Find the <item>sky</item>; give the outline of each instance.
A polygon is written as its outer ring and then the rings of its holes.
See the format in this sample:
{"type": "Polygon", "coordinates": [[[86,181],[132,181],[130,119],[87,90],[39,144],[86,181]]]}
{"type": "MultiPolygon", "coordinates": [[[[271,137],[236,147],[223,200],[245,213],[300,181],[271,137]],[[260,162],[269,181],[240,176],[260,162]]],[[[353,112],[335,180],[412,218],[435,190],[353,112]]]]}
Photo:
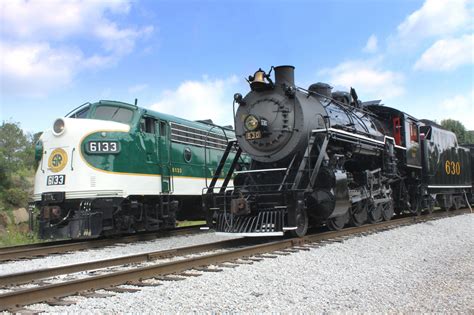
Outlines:
{"type": "Polygon", "coordinates": [[[105,99],[133,103],[136,98],[139,106],[193,120],[208,119],[223,125],[232,124],[232,102],[234,92],[245,94],[250,90],[244,78],[261,68],[268,71],[272,65],[294,65],[296,85],[305,88],[316,82],[327,82],[337,90],[347,90],[353,86],[362,101],[381,99],[385,105],[397,108],[416,117],[440,121],[447,118],[459,120],[469,129],[474,130],[474,0],[352,0],[276,1],[264,0],[192,1],[176,0],[172,1],[24,0],[2,0],[0,7],[0,121],[18,122],[28,133],[50,129],[53,121],[81,104],[105,99]]]}

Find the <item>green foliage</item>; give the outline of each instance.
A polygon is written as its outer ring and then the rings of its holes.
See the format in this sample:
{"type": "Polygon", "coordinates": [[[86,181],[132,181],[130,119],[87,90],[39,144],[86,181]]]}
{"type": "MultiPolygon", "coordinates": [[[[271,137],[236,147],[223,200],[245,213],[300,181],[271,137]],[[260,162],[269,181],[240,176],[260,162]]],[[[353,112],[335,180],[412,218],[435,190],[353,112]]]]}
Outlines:
{"type": "Polygon", "coordinates": [[[4,121],[0,127],[0,204],[1,208],[7,208],[17,206],[27,207],[28,197],[32,190],[32,179],[34,175],[35,162],[34,157],[34,146],[40,134],[29,135],[23,132],[18,123],[4,121]]]}
{"type": "Polygon", "coordinates": [[[19,188],[10,188],[5,191],[4,200],[9,204],[13,206],[26,207],[27,207],[27,203],[29,195],[28,193],[29,192],[19,188]]]}
{"type": "Polygon", "coordinates": [[[37,237],[37,233],[31,232],[26,232],[28,229],[25,224],[17,226],[18,225],[11,224],[7,228],[4,234],[0,234],[0,247],[13,246],[44,242],[37,237]]]}
{"type": "Polygon", "coordinates": [[[449,130],[455,133],[460,144],[474,144],[474,131],[470,131],[466,130],[465,126],[459,121],[451,119],[446,119],[441,121],[441,126],[448,130],[449,130]]]}
{"type": "Polygon", "coordinates": [[[0,128],[0,156],[2,157],[2,161],[7,170],[16,170],[24,166],[28,159],[27,155],[30,144],[27,137],[23,132],[17,123],[4,122],[0,128]]]}
{"type": "Polygon", "coordinates": [[[465,144],[474,144],[474,130],[468,130],[470,131],[466,131],[466,135],[465,142],[466,140],[465,144]]]}

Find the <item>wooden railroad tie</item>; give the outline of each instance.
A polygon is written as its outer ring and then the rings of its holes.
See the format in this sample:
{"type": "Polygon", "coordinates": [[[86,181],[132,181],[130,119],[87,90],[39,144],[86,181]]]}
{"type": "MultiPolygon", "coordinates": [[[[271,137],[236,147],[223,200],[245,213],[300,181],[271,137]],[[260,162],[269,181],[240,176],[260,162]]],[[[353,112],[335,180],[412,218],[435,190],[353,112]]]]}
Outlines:
{"type": "Polygon", "coordinates": [[[222,272],[223,270],[224,269],[216,268],[209,268],[204,267],[200,268],[192,268],[198,271],[207,272],[222,272]]]}
{"type": "Polygon", "coordinates": [[[181,281],[186,279],[187,278],[174,276],[170,276],[166,275],[168,276],[155,277],[153,278],[159,281],[181,281]]]}
{"type": "Polygon", "coordinates": [[[139,287],[153,287],[162,284],[157,284],[147,283],[140,281],[129,281],[125,284],[139,287]]]}
{"type": "Polygon", "coordinates": [[[195,277],[202,276],[202,274],[200,273],[187,272],[183,272],[181,273],[177,273],[178,276],[189,277],[195,277]]]}
{"type": "Polygon", "coordinates": [[[78,302],[64,299],[55,298],[53,299],[52,299],[45,301],[45,303],[51,306],[68,306],[76,304],[78,302]]]}
{"type": "Polygon", "coordinates": [[[77,294],[80,296],[92,298],[105,298],[112,297],[115,295],[107,293],[102,293],[92,292],[86,291],[88,292],[84,292],[77,294]]]}
{"type": "Polygon", "coordinates": [[[134,293],[140,291],[139,289],[126,288],[116,287],[108,287],[110,288],[105,288],[104,290],[117,293],[134,293]]]}

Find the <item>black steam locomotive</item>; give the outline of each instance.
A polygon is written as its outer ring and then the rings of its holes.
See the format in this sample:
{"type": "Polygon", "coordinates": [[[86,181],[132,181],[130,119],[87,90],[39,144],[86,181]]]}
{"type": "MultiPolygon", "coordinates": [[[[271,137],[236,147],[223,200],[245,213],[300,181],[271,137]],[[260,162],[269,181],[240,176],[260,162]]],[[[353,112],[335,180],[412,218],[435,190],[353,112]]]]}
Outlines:
{"type": "Polygon", "coordinates": [[[347,224],[358,226],[365,223],[391,219],[394,214],[409,211],[417,215],[424,210],[431,212],[436,205],[444,209],[459,208],[466,204],[472,188],[470,150],[458,145],[455,135],[430,121],[417,119],[396,109],[384,106],[378,101],[360,102],[354,89],[349,92],[332,92],[332,87],[323,83],[312,84],[307,90],[294,85],[294,66],[279,66],[271,69],[268,74],[260,69],[248,79],[251,90],[244,98],[239,94],[234,95],[234,116],[236,139],[229,143],[214,177],[204,195],[204,207],[208,212],[208,222],[217,232],[236,233],[246,236],[281,235],[286,231],[301,237],[307,232],[308,226],[325,225],[334,230],[341,229],[347,224]],[[231,152],[235,152],[235,158],[222,187],[216,187],[217,178],[221,175],[223,163],[231,152]],[[233,171],[242,152],[253,158],[250,168],[243,171],[233,171]],[[234,187],[227,185],[233,176],[234,187]],[[273,81],[270,75],[273,70],[275,75],[273,81]]]}

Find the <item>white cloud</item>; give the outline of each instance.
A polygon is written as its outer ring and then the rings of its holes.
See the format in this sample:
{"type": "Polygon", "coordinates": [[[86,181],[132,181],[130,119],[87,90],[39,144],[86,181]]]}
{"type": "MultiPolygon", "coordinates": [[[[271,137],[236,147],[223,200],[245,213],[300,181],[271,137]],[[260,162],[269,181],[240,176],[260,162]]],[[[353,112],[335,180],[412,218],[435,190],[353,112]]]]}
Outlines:
{"type": "Polygon", "coordinates": [[[138,30],[128,29],[119,29],[115,23],[107,23],[105,24],[97,25],[96,29],[94,30],[94,34],[100,39],[104,40],[104,46],[109,52],[113,52],[120,55],[130,53],[134,48],[136,40],[140,37],[144,36],[148,36],[153,30],[153,26],[148,26],[144,28],[138,30]]]}
{"type": "Polygon", "coordinates": [[[77,69],[76,65],[83,59],[82,53],[78,50],[65,48],[59,49],[52,49],[48,43],[20,44],[10,44],[0,41],[0,72],[1,84],[0,88],[2,93],[11,94],[27,94],[31,96],[42,96],[50,89],[69,84],[77,69]]]}
{"type": "Polygon", "coordinates": [[[369,38],[364,48],[363,49],[364,52],[371,53],[375,53],[378,49],[378,42],[377,38],[373,33],[369,38]]]}
{"type": "Polygon", "coordinates": [[[459,94],[449,98],[442,100],[438,106],[439,113],[437,118],[440,122],[443,119],[453,119],[461,121],[465,127],[469,130],[474,130],[474,89],[464,94],[459,94]]]}
{"type": "Polygon", "coordinates": [[[142,28],[130,27],[121,27],[111,19],[113,14],[129,14],[131,0],[115,1],[75,0],[66,1],[58,0],[11,0],[0,2],[0,18],[4,27],[0,28],[0,54],[2,58],[0,71],[1,91],[3,95],[15,95],[44,96],[53,89],[62,87],[70,83],[79,72],[88,69],[95,69],[113,65],[126,55],[132,52],[138,39],[148,36],[153,30],[153,26],[146,26],[142,28]],[[78,43],[87,43],[88,50],[78,46],[78,43]],[[92,52],[89,47],[98,47],[92,52]]]}
{"type": "Polygon", "coordinates": [[[474,64],[474,34],[469,35],[465,35],[459,38],[443,39],[436,41],[430,48],[425,51],[418,61],[414,64],[414,69],[419,70],[431,70],[435,71],[439,70],[444,71],[454,70],[460,66],[465,65],[474,64]]]}
{"type": "Polygon", "coordinates": [[[1,7],[3,24],[9,26],[7,33],[16,38],[22,39],[49,40],[54,39],[56,40],[63,39],[72,35],[83,34],[93,34],[97,26],[110,24],[109,19],[105,15],[107,12],[119,14],[125,14],[129,12],[130,6],[130,0],[114,1],[74,0],[65,1],[59,0],[10,0],[2,2],[1,7]]]}
{"type": "Polygon", "coordinates": [[[366,98],[381,98],[388,99],[404,94],[404,89],[403,84],[404,78],[402,74],[392,71],[383,69],[380,65],[382,60],[380,58],[372,60],[356,60],[344,62],[332,68],[321,70],[318,74],[327,76],[327,80],[337,88],[342,88],[346,90],[353,87],[366,98]]]}
{"type": "Polygon", "coordinates": [[[449,35],[461,30],[465,30],[469,27],[472,27],[472,14],[468,5],[468,0],[452,0],[448,1],[442,0],[426,0],[421,8],[408,16],[397,28],[398,34],[397,41],[401,41],[405,44],[416,44],[419,39],[449,35]]]}
{"type": "Polygon", "coordinates": [[[205,75],[201,81],[186,81],[180,84],[176,90],[170,90],[164,91],[158,101],[150,106],[151,109],[158,111],[167,113],[192,120],[205,119],[212,119],[215,123],[224,125],[233,124],[232,96],[239,86],[238,80],[235,75],[225,79],[210,79],[205,75]]]}

